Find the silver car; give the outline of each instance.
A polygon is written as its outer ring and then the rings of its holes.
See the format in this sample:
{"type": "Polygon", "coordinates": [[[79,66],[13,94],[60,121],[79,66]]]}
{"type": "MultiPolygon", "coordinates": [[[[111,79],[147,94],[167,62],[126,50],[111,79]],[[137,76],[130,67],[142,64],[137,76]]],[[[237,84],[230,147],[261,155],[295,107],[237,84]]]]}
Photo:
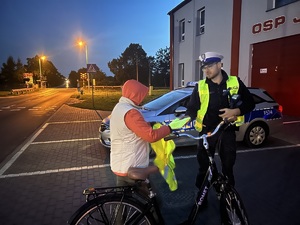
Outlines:
{"type": "MultiPolygon", "coordinates": [[[[256,88],[248,88],[252,95],[256,104],[255,109],[249,113],[245,115],[245,122],[236,133],[236,141],[243,141],[250,147],[261,147],[266,141],[268,136],[274,132],[278,132],[282,124],[282,106],[277,103],[264,89],[256,88]]],[[[169,123],[177,117],[185,113],[187,104],[192,93],[195,83],[190,83],[187,87],[171,91],[143,105],[141,111],[146,121],[151,122],[159,122],[167,124],[169,123]]],[[[103,120],[99,129],[99,138],[102,145],[110,149],[110,131],[109,129],[110,115],[103,120]]],[[[197,141],[186,138],[181,138],[175,140],[177,146],[184,146],[195,145],[197,141]]],[[[191,121],[184,127],[179,132],[187,132],[195,134],[196,131],[194,127],[195,121],[191,121]]]]}

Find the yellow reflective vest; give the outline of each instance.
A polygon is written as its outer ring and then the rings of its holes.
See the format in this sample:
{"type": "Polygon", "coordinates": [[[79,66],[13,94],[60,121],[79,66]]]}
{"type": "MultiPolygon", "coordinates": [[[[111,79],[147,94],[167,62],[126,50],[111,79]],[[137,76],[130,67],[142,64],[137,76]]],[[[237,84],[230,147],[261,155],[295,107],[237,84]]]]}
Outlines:
{"type": "MultiPolygon", "coordinates": [[[[208,108],[210,94],[209,96],[209,89],[208,85],[205,80],[200,80],[198,84],[198,89],[200,100],[200,109],[197,111],[197,115],[195,123],[195,127],[198,132],[201,132],[203,127],[203,120],[208,108]]],[[[228,76],[228,80],[226,81],[227,89],[230,88],[230,94],[232,95],[237,94],[239,89],[239,85],[238,78],[235,76],[228,76]]],[[[236,126],[241,126],[244,122],[244,116],[237,116],[236,126]]]]}
{"type": "MultiPolygon", "coordinates": [[[[174,158],[172,154],[176,146],[173,140],[166,141],[162,138],[156,142],[152,143],[151,144],[152,149],[156,152],[156,156],[154,160],[154,164],[158,167],[161,174],[167,183],[171,191],[175,191],[178,187],[177,180],[176,178],[174,168],[175,170],[175,163],[174,158]]],[[[161,123],[158,123],[154,124],[153,129],[157,129],[161,127],[161,123]]]]}

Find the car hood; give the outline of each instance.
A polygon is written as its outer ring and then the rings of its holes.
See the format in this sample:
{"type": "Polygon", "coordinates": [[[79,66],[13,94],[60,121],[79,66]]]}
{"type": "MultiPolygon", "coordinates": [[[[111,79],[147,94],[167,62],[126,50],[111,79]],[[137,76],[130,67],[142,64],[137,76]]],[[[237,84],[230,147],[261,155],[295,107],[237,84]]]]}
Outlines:
{"type": "MultiPolygon", "coordinates": [[[[147,122],[149,122],[148,119],[149,118],[151,118],[157,116],[157,112],[156,111],[141,109],[138,110],[143,114],[143,116],[147,122]]],[[[110,116],[104,118],[102,122],[103,123],[109,126],[110,125],[110,121],[111,115],[108,115],[110,116]]]]}

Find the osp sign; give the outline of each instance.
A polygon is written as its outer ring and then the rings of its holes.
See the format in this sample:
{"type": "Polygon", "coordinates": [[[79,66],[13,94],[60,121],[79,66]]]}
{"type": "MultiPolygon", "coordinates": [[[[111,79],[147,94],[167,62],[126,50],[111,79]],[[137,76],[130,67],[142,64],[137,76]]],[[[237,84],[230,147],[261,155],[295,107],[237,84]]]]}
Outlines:
{"type": "MultiPolygon", "coordinates": [[[[255,34],[257,34],[263,31],[267,32],[275,28],[275,29],[282,25],[286,22],[286,17],[283,15],[278,17],[273,20],[273,19],[266,20],[266,21],[262,23],[258,23],[254,25],[253,25],[252,29],[252,33],[255,34]]],[[[300,19],[296,17],[293,19],[293,23],[300,23],[300,19]]]]}

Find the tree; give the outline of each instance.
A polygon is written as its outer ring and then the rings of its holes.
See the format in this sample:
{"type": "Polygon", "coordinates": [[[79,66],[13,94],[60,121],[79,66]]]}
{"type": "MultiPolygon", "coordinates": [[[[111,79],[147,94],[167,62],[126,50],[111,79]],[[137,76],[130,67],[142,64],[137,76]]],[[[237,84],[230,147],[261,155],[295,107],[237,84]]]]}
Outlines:
{"type": "Polygon", "coordinates": [[[9,56],[7,60],[7,62],[2,64],[0,79],[0,84],[3,89],[19,88],[23,86],[24,85],[23,74],[25,71],[24,67],[20,59],[18,58],[17,62],[15,62],[12,56],[9,56]]]}
{"type": "MultiPolygon", "coordinates": [[[[82,68],[77,71],[71,71],[71,73],[69,75],[70,86],[73,87],[77,87],[77,82],[79,82],[80,86],[80,87],[85,86],[87,85],[87,76],[86,72],[87,70],[86,68],[82,68]],[[84,85],[83,84],[84,81],[84,85]]],[[[94,73],[89,73],[90,83],[91,85],[94,78],[97,86],[110,85],[114,85],[115,83],[111,81],[111,79],[106,76],[106,74],[99,68],[97,67],[95,68],[96,72],[94,73]]]]}
{"type": "Polygon", "coordinates": [[[68,79],[70,82],[70,87],[77,87],[77,82],[79,82],[80,78],[80,74],[77,72],[72,70],[69,75],[68,79]]]}
{"type": "Polygon", "coordinates": [[[115,75],[115,78],[118,84],[122,84],[126,81],[130,79],[135,79],[142,83],[146,85],[148,85],[149,81],[149,65],[148,58],[146,53],[143,49],[141,45],[137,44],[133,44],[131,43],[125,50],[118,59],[114,59],[108,63],[108,67],[109,67],[111,72],[115,75]]]}
{"type": "Polygon", "coordinates": [[[159,49],[155,56],[153,72],[153,84],[154,86],[158,86],[169,87],[170,83],[170,49],[171,48],[167,47],[164,49],[159,49]]]}
{"type": "Polygon", "coordinates": [[[46,79],[48,88],[49,87],[55,87],[59,86],[63,84],[65,80],[65,77],[59,73],[57,69],[52,62],[46,59],[47,60],[40,60],[40,56],[36,55],[35,57],[31,58],[27,58],[27,64],[26,68],[27,72],[32,73],[33,73],[33,77],[34,83],[38,83],[38,81],[42,78],[46,79]],[[40,73],[41,72],[42,72],[41,76],[43,77],[40,77],[40,73]],[[42,64],[40,65],[39,66],[39,62],[42,64]],[[41,70],[40,72],[40,67],[41,66],[41,70]]]}

